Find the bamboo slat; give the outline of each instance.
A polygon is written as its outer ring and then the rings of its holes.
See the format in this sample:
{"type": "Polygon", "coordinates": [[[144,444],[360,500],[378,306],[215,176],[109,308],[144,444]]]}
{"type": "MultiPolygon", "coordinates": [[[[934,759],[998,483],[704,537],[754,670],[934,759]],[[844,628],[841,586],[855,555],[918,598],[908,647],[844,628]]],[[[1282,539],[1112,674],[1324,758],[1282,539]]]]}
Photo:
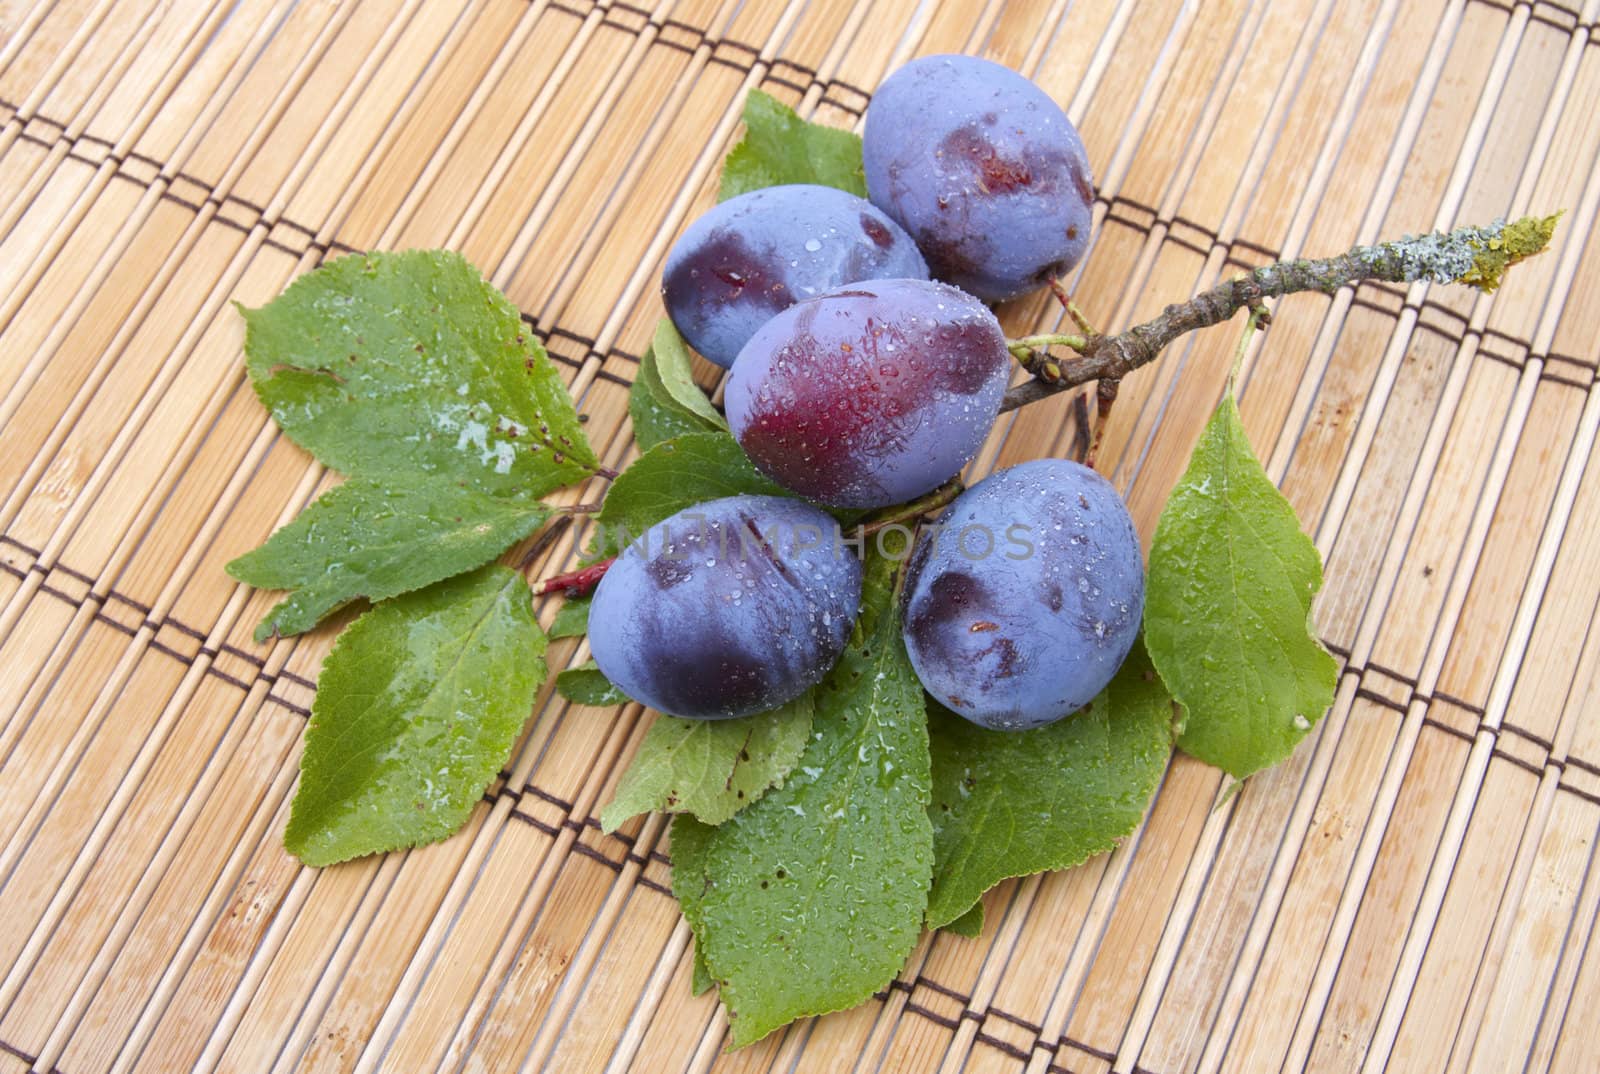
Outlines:
{"type": "MultiPolygon", "coordinates": [[[[0,1071],[200,1070],[1099,1071],[1592,1069],[1596,1063],[1600,690],[1600,395],[1595,388],[1600,290],[1597,1],[1570,4],[1459,0],[990,0],[986,2],[470,0],[464,3],[0,1],[0,902],[0,1071]],[[1402,232],[1567,207],[1555,245],[1489,298],[1422,284],[1290,297],[1246,355],[1240,403],[1251,439],[1327,560],[1315,623],[1344,666],[1335,707],[1291,759],[1225,800],[1218,772],[1175,756],[1144,822],[1121,848],[1068,872],[1004,883],[989,894],[982,937],[926,937],[891,988],[856,1010],[798,1023],[733,1054],[715,998],[689,996],[690,940],[668,891],[670,851],[660,817],[602,836],[595,818],[649,723],[642,710],[569,706],[547,685],[506,769],[462,832],[446,843],[319,871],[302,868],[280,846],[315,678],[337,627],[260,647],[249,635],[273,598],[234,584],[221,569],[336,480],[278,434],[244,382],[234,301],[264,303],[296,275],[345,250],[445,245],[462,250],[531,318],[587,416],[590,439],[611,466],[633,457],[626,392],[659,311],[655,285],[669,242],[709,204],[746,89],[759,86],[825,123],[857,128],[873,86],[905,58],[942,50],[982,53],[1029,73],[1070,111],[1097,167],[1094,249],[1068,285],[1096,321],[1119,327],[1242,268],[1402,232]]],[[[1101,455],[1146,538],[1224,382],[1237,338],[1224,328],[1190,339],[1125,383],[1101,455]]],[[[1004,418],[971,473],[1073,450],[1086,434],[1064,398],[1004,418]]],[[[1013,334],[1061,324],[1055,304],[1035,296],[999,311],[1013,334]]],[[[580,539],[570,532],[536,557],[539,573],[573,564],[580,539]]],[[[553,670],[584,660],[581,641],[551,645],[553,670]]]]}

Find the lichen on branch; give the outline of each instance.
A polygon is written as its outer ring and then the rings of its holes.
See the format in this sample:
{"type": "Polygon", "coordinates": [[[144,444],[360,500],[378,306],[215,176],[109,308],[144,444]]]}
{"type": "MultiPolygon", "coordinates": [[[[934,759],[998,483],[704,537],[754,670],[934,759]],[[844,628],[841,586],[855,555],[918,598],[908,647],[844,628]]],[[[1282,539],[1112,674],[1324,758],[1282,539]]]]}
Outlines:
{"type": "Polygon", "coordinates": [[[1358,246],[1343,254],[1324,259],[1294,259],[1263,266],[1243,276],[1222,283],[1182,303],[1169,305],[1159,316],[1116,335],[1092,335],[1083,340],[1076,357],[1027,363],[1035,378],[1007,391],[1001,410],[1011,410],[1089,381],[1117,380],[1155,359],[1165,346],[1185,333],[1229,321],[1240,309],[1256,309],[1264,299],[1305,291],[1332,293],[1345,286],[1368,280],[1399,283],[1427,280],[1439,283],[1460,282],[1492,293],[1509,267],[1546,249],[1561,213],[1543,217],[1525,217],[1509,224],[1501,220],[1485,227],[1469,226],[1367,246],[1358,246]]]}

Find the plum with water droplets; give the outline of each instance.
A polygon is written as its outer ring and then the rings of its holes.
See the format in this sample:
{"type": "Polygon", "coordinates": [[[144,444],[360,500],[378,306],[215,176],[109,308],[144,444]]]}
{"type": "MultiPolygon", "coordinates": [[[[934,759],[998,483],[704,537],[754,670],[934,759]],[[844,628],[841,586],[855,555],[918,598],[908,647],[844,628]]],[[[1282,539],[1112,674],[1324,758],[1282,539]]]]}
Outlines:
{"type": "Polygon", "coordinates": [[[901,227],[871,203],[840,189],[816,185],[792,184],[757,189],[718,204],[690,225],[668,253],[661,285],[668,315],[688,343],[717,366],[731,367],[746,341],[767,319],[796,302],[853,281],[882,278],[928,278],[928,269],[915,244],[901,227]]]}
{"type": "Polygon", "coordinates": [[[829,505],[868,508],[896,504],[929,492],[954,476],[975,455],[996,419],[1011,367],[1005,337],[993,314],[977,299],[946,284],[908,279],[853,284],[793,306],[769,320],[744,347],[729,379],[725,396],[728,420],[738,440],[756,466],[786,488],[829,505]]]}
{"type": "Polygon", "coordinates": [[[864,169],[870,200],[899,222],[917,242],[933,274],[991,302],[1013,298],[1063,275],[1078,263],[1087,248],[1094,192],[1085,150],[1077,131],[1060,107],[1039,86],[1002,65],[971,56],[939,55],[913,60],[891,75],[876,91],[867,111],[863,141],[864,169]]]}
{"type": "Polygon", "coordinates": [[[840,541],[837,522],[821,509],[793,499],[746,495],[710,501],[682,511],[649,529],[618,556],[595,591],[588,622],[589,641],[599,669],[630,697],[667,714],[689,718],[722,719],[768,711],[792,700],[823,678],[842,652],[859,609],[862,574],[860,560],[840,541]]]}
{"type": "Polygon", "coordinates": [[[1112,485],[1093,470],[1069,460],[1039,459],[995,473],[959,496],[939,521],[920,535],[907,572],[903,594],[904,636],[912,663],[925,689],[942,704],[982,727],[1019,731],[1056,721],[1090,702],[1114,676],[1139,633],[1144,598],[1144,569],[1138,537],[1126,507],[1112,485]]]}

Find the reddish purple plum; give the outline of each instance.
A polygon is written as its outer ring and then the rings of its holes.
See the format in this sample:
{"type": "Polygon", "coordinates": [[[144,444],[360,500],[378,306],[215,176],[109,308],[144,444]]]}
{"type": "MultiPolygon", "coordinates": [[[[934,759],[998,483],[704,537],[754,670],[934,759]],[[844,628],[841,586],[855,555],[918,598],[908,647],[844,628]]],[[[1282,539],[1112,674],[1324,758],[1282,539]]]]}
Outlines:
{"type": "Polygon", "coordinates": [[[770,319],[747,343],[734,366],[725,395],[728,420],[737,439],[756,466],[781,485],[811,499],[835,506],[869,508],[901,503],[931,491],[957,474],[979,449],[996,419],[1011,367],[1005,339],[995,316],[977,299],[947,284],[905,279],[853,284],[791,307],[770,319]]]}

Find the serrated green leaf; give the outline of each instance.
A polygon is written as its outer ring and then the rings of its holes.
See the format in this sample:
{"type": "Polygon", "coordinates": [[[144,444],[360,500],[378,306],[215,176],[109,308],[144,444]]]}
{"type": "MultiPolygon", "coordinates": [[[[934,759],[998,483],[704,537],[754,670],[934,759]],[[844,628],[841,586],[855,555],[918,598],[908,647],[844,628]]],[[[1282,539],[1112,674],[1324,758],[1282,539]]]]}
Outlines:
{"type": "Polygon", "coordinates": [[[611,832],[631,817],[654,810],[689,813],[708,824],[720,824],[761,797],[771,787],[783,780],[803,751],[813,722],[813,692],[809,692],[777,710],[733,720],[693,720],[659,715],[621,779],[612,802],[603,809],[600,820],[604,831],[611,832]]]}
{"type": "Polygon", "coordinates": [[[927,922],[931,928],[949,927],[971,911],[986,890],[1002,880],[1041,871],[1068,868],[1108,849],[1139,824],[1171,752],[1171,698],[1137,644],[1112,683],[1084,709],[1046,727],[1020,732],[988,731],[930,702],[929,721],[933,768],[932,820],[934,827],[935,866],[927,922]]]}
{"type": "Polygon", "coordinates": [[[971,939],[979,937],[982,933],[985,917],[984,905],[980,899],[966,913],[942,926],[943,931],[950,932],[963,937],[971,939]]]}
{"type": "Polygon", "coordinates": [[[1309,628],[1312,598],[1322,584],[1321,565],[1314,545],[1301,531],[1291,506],[1270,480],[1251,449],[1231,394],[1221,403],[1205,429],[1186,472],[1164,507],[1151,548],[1144,622],[1148,649],[1158,672],[1188,713],[1179,748],[1241,779],[1288,756],[1333,701],[1338,666],[1309,628]]]}
{"type": "Polygon", "coordinates": [[[697,943],[691,939],[691,947],[693,951],[691,989],[693,995],[698,997],[713,988],[715,984],[701,954],[697,943]]]}
{"type": "Polygon", "coordinates": [[[651,352],[660,382],[672,400],[705,421],[710,428],[727,430],[728,424],[693,378],[691,358],[687,346],[671,321],[664,318],[659,321],[652,343],[651,352]]]}
{"type": "Polygon", "coordinates": [[[264,545],[228,563],[226,570],[237,580],[259,588],[293,590],[290,596],[271,610],[254,632],[257,641],[309,631],[324,617],[353,600],[364,598],[375,602],[418,589],[489,562],[540,526],[550,516],[550,509],[538,501],[496,498],[444,479],[411,475],[378,482],[357,477],[326,492],[290,523],[278,529],[264,545]]]}
{"type": "Polygon", "coordinates": [[[247,367],[257,393],[287,435],[335,471],[376,480],[423,475],[456,480],[490,496],[533,498],[594,474],[597,464],[557,370],[511,304],[460,255],[449,251],[349,254],[296,279],[283,294],[259,309],[245,309],[247,367]]]}
{"type": "Polygon", "coordinates": [[[552,640],[580,636],[586,634],[590,608],[592,603],[592,597],[577,597],[566,599],[554,618],[546,635],[552,640]]]}
{"type": "Polygon", "coordinates": [[[687,434],[715,431],[715,427],[673,398],[662,382],[652,346],[642,357],[629,394],[629,410],[635,441],[642,452],[647,452],[659,444],[687,434]]]}
{"type": "Polygon", "coordinates": [[[894,979],[920,934],[932,862],[932,829],[928,819],[929,765],[923,695],[901,641],[888,566],[869,563],[861,620],[845,653],[818,691],[812,739],[784,784],[716,828],[679,814],[672,828],[673,886],[728,1010],[734,1047],[750,1043],[794,1019],[855,1006],[894,979]]]}
{"type": "Polygon", "coordinates": [[[565,698],[578,704],[593,707],[610,707],[625,704],[631,699],[599,670],[591,659],[578,667],[562,671],[557,676],[556,689],[565,698]]]}
{"type": "Polygon", "coordinates": [[[816,184],[837,187],[863,198],[866,194],[860,137],[851,132],[808,122],[773,97],[756,89],[747,94],[743,115],[746,128],[743,138],[727,155],[722,172],[719,201],[759,188],[794,183],[816,184]]]}
{"type": "Polygon", "coordinates": [[[680,436],[651,448],[632,463],[610,486],[597,518],[599,543],[597,550],[604,554],[614,554],[627,542],[680,510],[713,499],[747,493],[784,496],[791,494],[758,472],[731,435],[725,432],[705,432],[680,436]]]}
{"type": "Polygon", "coordinates": [[[513,570],[491,566],[379,604],[343,632],[324,663],[305,740],[300,779],[285,837],[286,847],[306,864],[316,866],[439,840],[458,830],[505,761],[545,676],[545,639],[534,616],[527,582],[513,570]]]}

